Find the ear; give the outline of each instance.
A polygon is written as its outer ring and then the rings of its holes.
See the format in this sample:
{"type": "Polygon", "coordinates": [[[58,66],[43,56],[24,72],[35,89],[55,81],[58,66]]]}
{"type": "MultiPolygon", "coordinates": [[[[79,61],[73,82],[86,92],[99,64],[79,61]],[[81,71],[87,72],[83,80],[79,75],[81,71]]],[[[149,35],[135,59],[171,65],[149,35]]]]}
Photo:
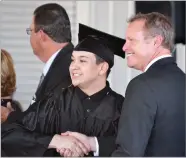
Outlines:
{"type": "Polygon", "coordinates": [[[159,35],[155,37],[154,40],[154,45],[157,49],[158,48],[162,45],[163,39],[164,38],[160,35],[159,35]]]}
{"type": "Polygon", "coordinates": [[[40,38],[42,41],[46,41],[48,37],[46,33],[42,30],[40,30],[39,33],[40,38]]]}
{"type": "Polygon", "coordinates": [[[106,74],[106,73],[109,68],[109,66],[107,62],[104,62],[100,64],[100,69],[99,74],[100,76],[106,74]]]}

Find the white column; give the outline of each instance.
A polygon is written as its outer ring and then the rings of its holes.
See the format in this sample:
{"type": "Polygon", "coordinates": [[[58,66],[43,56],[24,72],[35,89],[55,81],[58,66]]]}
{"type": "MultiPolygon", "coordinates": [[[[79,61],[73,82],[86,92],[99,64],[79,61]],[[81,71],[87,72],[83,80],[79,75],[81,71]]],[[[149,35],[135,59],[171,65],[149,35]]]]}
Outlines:
{"type": "MultiPolygon", "coordinates": [[[[76,15],[77,19],[77,23],[76,25],[77,35],[75,36],[78,36],[79,24],[80,23],[87,25],[91,24],[90,23],[90,14],[91,16],[90,9],[90,3],[92,2],[88,1],[76,1],[76,9],[77,17],[76,15]]],[[[75,46],[78,42],[78,37],[76,42],[75,46]]]]}
{"type": "Polygon", "coordinates": [[[77,21],[78,23],[82,23],[86,25],[88,25],[90,22],[90,10],[91,4],[90,6],[91,1],[76,1],[77,7],[77,21]]]}
{"type": "Polygon", "coordinates": [[[184,67],[186,67],[185,62],[186,58],[185,60],[186,56],[185,54],[186,52],[186,45],[181,44],[177,44],[176,46],[176,50],[177,64],[179,68],[180,66],[180,70],[181,69],[185,72],[186,72],[186,68],[184,67]]]}
{"type": "MultiPolygon", "coordinates": [[[[128,1],[128,13],[127,18],[129,18],[133,15],[135,14],[135,1],[128,1]]],[[[127,66],[126,71],[126,79],[127,85],[129,83],[132,78],[132,72],[133,70],[127,66]]]]}
{"type": "MultiPolygon", "coordinates": [[[[109,34],[113,34],[113,31],[114,27],[113,29],[114,19],[114,1],[108,1],[108,10],[109,16],[108,14],[109,19],[108,24],[108,32],[109,34]]],[[[108,78],[109,84],[110,82],[110,87],[113,87],[113,73],[110,73],[109,77],[108,78]]]]}

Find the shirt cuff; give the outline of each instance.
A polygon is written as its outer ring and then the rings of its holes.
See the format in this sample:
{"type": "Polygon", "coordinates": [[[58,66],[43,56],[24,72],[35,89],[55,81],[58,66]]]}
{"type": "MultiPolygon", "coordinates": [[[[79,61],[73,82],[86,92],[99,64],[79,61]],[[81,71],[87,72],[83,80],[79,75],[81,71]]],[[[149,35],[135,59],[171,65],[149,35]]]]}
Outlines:
{"type": "Polygon", "coordinates": [[[96,150],[97,151],[93,152],[94,156],[99,156],[99,146],[98,142],[97,137],[93,137],[95,138],[96,146],[96,150]]]}

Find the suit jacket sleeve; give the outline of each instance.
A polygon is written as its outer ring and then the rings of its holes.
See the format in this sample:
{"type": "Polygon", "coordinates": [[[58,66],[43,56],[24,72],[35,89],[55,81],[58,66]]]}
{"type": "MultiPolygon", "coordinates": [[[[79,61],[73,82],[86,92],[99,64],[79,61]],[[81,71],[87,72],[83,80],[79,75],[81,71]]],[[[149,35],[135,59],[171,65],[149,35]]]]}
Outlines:
{"type": "Polygon", "coordinates": [[[99,155],[100,157],[111,156],[112,153],[116,147],[115,143],[116,137],[117,136],[106,136],[108,137],[103,136],[101,137],[97,137],[98,142],[99,146],[99,155]]]}
{"type": "Polygon", "coordinates": [[[43,135],[26,129],[20,125],[18,124],[2,124],[1,137],[1,145],[2,149],[7,156],[43,156],[44,153],[47,149],[50,142],[52,138],[52,136],[48,135],[43,135]]]}
{"type": "Polygon", "coordinates": [[[123,106],[118,129],[118,134],[116,140],[117,149],[113,152],[112,156],[136,156],[134,157],[144,156],[145,150],[148,143],[148,139],[149,139],[154,122],[154,119],[156,114],[157,106],[154,93],[151,87],[144,81],[137,78],[134,78],[130,83],[126,91],[125,100],[123,106]]]}

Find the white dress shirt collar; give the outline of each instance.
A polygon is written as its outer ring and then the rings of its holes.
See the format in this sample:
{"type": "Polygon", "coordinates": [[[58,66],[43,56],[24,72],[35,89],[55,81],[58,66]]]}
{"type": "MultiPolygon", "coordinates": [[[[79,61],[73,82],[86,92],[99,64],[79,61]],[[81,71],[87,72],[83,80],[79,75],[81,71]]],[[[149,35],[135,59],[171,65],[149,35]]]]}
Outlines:
{"type": "Polygon", "coordinates": [[[43,74],[45,77],[50,67],[56,56],[57,56],[61,49],[60,48],[57,52],[52,55],[46,63],[43,69],[43,74]]]}
{"type": "Polygon", "coordinates": [[[171,57],[171,55],[163,55],[161,56],[160,56],[152,60],[147,66],[144,71],[145,73],[150,67],[151,65],[152,67],[152,63],[153,64],[157,61],[164,58],[171,57]]]}

